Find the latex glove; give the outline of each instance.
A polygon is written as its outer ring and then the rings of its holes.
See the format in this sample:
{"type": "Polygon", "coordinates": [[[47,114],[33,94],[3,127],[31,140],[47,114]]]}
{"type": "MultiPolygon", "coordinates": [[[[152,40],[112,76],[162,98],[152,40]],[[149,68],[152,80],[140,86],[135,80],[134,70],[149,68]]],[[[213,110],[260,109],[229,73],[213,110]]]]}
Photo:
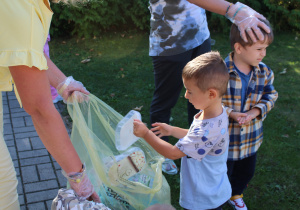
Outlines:
{"type": "Polygon", "coordinates": [[[240,33],[241,36],[246,43],[247,42],[246,31],[254,43],[255,42],[257,41],[256,36],[261,40],[263,41],[264,40],[264,36],[260,28],[261,28],[269,34],[270,30],[268,26],[259,20],[259,18],[262,19],[266,19],[265,17],[246,5],[243,4],[239,2],[237,2],[237,3],[231,6],[225,16],[226,17],[232,22],[238,26],[240,33]],[[255,37],[254,32],[256,35],[255,37]]]}
{"type": "Polygon", "coordinates": [[[65,171],[62,171],[63,175],[67,178],[71,187],[76,193],[79,198],[79,200],[83,201],[89,199],[87,200],[92,200],[97,203],[99,203],[101,202],[100,198],[94,190],[94,188],[88,177],[86,173],[85,165],[83,163],[83,167],[81,172],[72,172],[67,174],[65,171]]]}
{"type": "Polygon", "coordinates": [[[69,77],[68,77],[55,88],[57,89],[59,94],[63,97],[65,103],[67,103],[68,98],[72,95],[72,99],[74,99],[78,101],[79,102],[86,100],[84,94],[90,94],[90,92],[86,90],[86,89],[81,82],[74,80],[75,79],[71,76],[69,77]],[[85,93],[83,94],[80,93],[85,93]]]}

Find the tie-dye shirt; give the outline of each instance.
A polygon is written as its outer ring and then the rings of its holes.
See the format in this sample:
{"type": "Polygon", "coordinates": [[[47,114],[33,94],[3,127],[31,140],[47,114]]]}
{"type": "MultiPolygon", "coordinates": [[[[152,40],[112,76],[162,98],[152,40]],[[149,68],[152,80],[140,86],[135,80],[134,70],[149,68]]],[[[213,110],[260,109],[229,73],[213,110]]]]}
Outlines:
{"type": "Polygon", "coordinates": [[[205,10],[185,0],[149,0],[150,4],[149,8],[151,15],[150,23],[151,29],[149,39],[149,56],[168,56],[182,53],[201,45],[205,40],[209,38],[210,34],[207,23],[207,20],[205,10]]]}

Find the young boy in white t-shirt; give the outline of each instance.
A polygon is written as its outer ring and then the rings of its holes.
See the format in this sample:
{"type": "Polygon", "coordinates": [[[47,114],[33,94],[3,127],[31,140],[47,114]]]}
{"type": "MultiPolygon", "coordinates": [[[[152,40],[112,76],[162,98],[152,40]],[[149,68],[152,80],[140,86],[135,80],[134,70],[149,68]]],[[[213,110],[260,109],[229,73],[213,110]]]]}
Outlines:
{"type": "Polygon", "coordinates": [[[210,52],[199,56],[191,61],[184,67],[182,76],[184,85],[186,89],[185,97],[193,104],[195,108],[202,111],[195,115],[190,129],[184,129],[168,125],[164,123],[153,123],[151,131],[140,120],[135,120],[134,125],[134,134],[145,139],[156,151],[165,157],[171,159],[175,159],[182,158],[180,178],[180,205],[185,209],[219,209],[231,196],[231,187],[227,175],[227,168],[226,164],[228,152],[229,137],[228,134],[228,118],[225,109],[222,105],[222,96],[226,93],[229,76],[225,63],[218,52],[210,52]],[[174,146],[159,138],[163,136],[173,136],[179,140],[174,146]]]}

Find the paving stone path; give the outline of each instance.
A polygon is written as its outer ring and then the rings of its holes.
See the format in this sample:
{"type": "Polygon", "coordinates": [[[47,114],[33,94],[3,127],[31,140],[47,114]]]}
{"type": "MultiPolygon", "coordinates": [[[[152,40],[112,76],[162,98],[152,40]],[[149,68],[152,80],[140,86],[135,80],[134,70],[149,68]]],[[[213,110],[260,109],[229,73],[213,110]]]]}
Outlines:
{"type": "MultiPolygon", "coordinates": [[[[18,181],[18,191],[21,210],[50,210],[52,201],[55,197],[57,195],[58,189],[66,187],[66,178],[62,175],[60,167],[54,159],[48,152],[42,143],[33,125],[31,117],[21,108],[15,96],[14,92],[2,92],[4,125],[4,137],[14,163],[16,169],[18,181]]],[[[62,112],[64,105],[60,102],[54,105],[60,113],[62,112]]]]}

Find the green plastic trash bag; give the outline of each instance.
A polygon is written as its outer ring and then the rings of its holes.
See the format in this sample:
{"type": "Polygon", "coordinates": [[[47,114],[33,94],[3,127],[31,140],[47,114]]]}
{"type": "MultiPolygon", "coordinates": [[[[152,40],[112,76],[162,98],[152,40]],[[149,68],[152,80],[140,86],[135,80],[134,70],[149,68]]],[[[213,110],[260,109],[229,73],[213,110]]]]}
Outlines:
{"type": "Polygon", "coordinates": [[[80,98],[79,103],[69,97],[67,108],[70,115],[73,121],[71,140],[82,161],[86,164],[87,173],[103,203],[110,208],[115,210],[128,209],[139,209],[143,210],[152,205],[157,203],[166,204],[170,204],[170,188],[165,178],[162,174],[161,166],[164,158],[153,149],[145,140],[141,139],[137,141],[127,149],[123,151],[117,151],[115,143],[115,130],[117,125],[124,117],[118,113],[113,109],[95,96],[91,94],[87,96],[82,94],[80,98]],[[145,157],[145,164],[138,169],[134,175],[130,174],[126,176],[115,174],[118,170],[114,170],[113,168],[128,160],[124,159],[136,153],[145,157]]]}

